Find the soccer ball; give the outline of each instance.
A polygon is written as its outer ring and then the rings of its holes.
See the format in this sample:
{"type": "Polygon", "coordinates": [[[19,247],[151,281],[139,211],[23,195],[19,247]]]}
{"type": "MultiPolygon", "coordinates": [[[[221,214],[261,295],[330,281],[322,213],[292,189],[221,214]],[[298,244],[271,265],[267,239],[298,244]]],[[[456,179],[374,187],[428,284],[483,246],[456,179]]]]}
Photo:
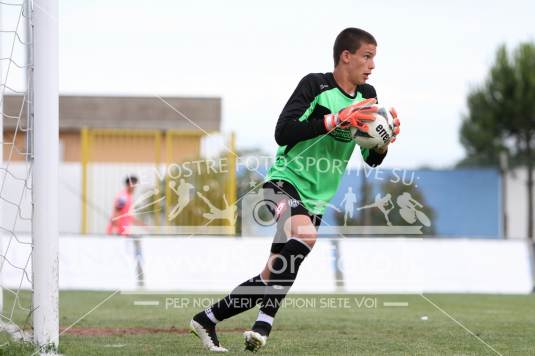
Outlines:
{"type": "Polygon", "coordinates": [[[368,132],[364,132],[355,127],[351,127],[351,134],[353,139],[360,147],[370,149],[381,147],[390,141],[394,128],[394,120],[390,112],[387,108],[376,105],[378,109],[377,113],[374,114],[375,120],[367,123],[368,127],[368,132]]]}

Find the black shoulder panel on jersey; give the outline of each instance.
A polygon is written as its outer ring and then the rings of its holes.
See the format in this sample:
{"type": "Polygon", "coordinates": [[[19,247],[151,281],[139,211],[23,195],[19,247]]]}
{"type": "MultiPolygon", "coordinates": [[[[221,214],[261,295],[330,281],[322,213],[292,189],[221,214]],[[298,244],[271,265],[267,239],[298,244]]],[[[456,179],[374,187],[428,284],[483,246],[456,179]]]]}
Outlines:
{"type": "Polygon", "coordinates": [[[301,80],[283,109],[278,120],[275,131],[275,141],[281,146],[294,145],[298,142],[313,138],[327,132],[324,126],[323,119],[323,115],[314,111],[305,121],[299,121],[299,118],[304,114],[316,97],[323,91],[331,89],[325,78],[325,74],[319,73],[312,73],[307,75],[301,80]]]}
{"type": "Polygon", "coordinates": [[[357,91],[362,93],[364,99],[373,98],[377,99],[377,96],[375,88],[372,85],[368,84],[364,84],[357,86],[357,91]]]}

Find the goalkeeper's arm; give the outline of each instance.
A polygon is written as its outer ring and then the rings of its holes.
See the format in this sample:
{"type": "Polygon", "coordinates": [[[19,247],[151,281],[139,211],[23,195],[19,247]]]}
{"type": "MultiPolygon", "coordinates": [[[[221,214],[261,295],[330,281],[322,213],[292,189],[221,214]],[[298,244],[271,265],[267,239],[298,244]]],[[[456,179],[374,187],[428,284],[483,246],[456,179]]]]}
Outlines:
{"type": "Polygon", "coordinates": [[[344,127],[354,126],[364,131],[367,129],[366,121],[370,121],[374,119],[373,113],[377,109],[372,106],[376,101],[376,94],[374,89],[371,98],[351,105],[337,113],[332,113],[325,107],[316,104],[315,99],[321,92],[321,86],[319,81],[315,78],[316,74],[309,74],[302,79],[286,104],[278,120],[275,131],[275,141],[281,146],[292,146],[301,141],[307,140],[327,133],[339,126],[344,127]]]}
{"type": "Polygon", "coordinates": [[[283,146],[294,145],[298,142],[313,138],[328,132],[323,121],[324,116],[330,113],[327,109],[314,103],[314,99],[320,93],[317,83],[315,86],[314,74],[309,74],[301,80],[289,99],[282,111],[277,122],[275,132],[275,139],[278,145],[283,146]],[[298,120],[304,115],[307,110],[313,110],[305,121],[298,120]]]}
{"type": "Polygon", "coordinates": [[[363,158],[366,163],[367,164],[372,167],[376,167],[380,165],[383,161],[387,154],[387,150],[386,148],[376,149],[369,149],[361,148],[361,153],[363,158]]]}

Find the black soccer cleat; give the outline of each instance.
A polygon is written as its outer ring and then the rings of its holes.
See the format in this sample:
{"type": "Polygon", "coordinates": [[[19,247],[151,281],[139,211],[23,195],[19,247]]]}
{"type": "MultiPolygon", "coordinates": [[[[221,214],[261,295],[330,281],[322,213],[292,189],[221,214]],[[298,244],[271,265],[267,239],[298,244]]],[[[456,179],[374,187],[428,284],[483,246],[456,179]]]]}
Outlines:
{"type": "Polygon", "coordinates": [[[204,347],[210,351],[215,352],[228,352],[228,350],[221,345],[218,339],[215,329],[215,325],[206,315],[203,311],[194,316],[190,323],[190,329],[192,333],[198,337],[201,341],[204,347]]]}

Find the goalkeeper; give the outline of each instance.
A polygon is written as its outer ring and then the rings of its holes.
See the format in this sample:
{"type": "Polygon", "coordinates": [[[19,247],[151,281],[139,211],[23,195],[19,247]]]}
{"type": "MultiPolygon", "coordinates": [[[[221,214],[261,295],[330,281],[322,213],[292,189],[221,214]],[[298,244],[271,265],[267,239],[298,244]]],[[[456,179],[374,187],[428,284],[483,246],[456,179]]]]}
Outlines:
{"type": "MultiPolygon", "coordinates": [[[[319,73],[309,74],[302,79],[286,104],[278,120],[275,131],[275,139],[279,146],[274,164],[269,171],[263,189],[272,189],[275,193],[277,207],[274,212],[278,229],[271,248],[271,254],[262,272],[238,286],[228,295],[207,309],[195,315],[189,325],[208,350],[223,352],[228,351],[218,341],[215,328],[217,323],[259,305],[260,309],[252,329],[244,333],[246,350],[256,351],[265,345],[272,328],[274,318],[283,300],[296,278],[299,267],[314,245],[324,208],[335,194],[348,161],[356,145],[350,134],[350,126],[365,132],[368,128],[366,124],[375,118],[377,96],[374,87],[365,83],[375,67],[374,61],[377,43],[374,37],[366,31],[355,28],[346,28],[335,39],[333,54],[335,67],[333,73],[319,73]]],[[[366,164],[374,167],[381,164],[387,153],[389,143],[393,141],[399,132],[399,121],[396,114],[392,109],[395,125],[393,137],[385,146],[374,149],[359,149],[366,164]]]]}

